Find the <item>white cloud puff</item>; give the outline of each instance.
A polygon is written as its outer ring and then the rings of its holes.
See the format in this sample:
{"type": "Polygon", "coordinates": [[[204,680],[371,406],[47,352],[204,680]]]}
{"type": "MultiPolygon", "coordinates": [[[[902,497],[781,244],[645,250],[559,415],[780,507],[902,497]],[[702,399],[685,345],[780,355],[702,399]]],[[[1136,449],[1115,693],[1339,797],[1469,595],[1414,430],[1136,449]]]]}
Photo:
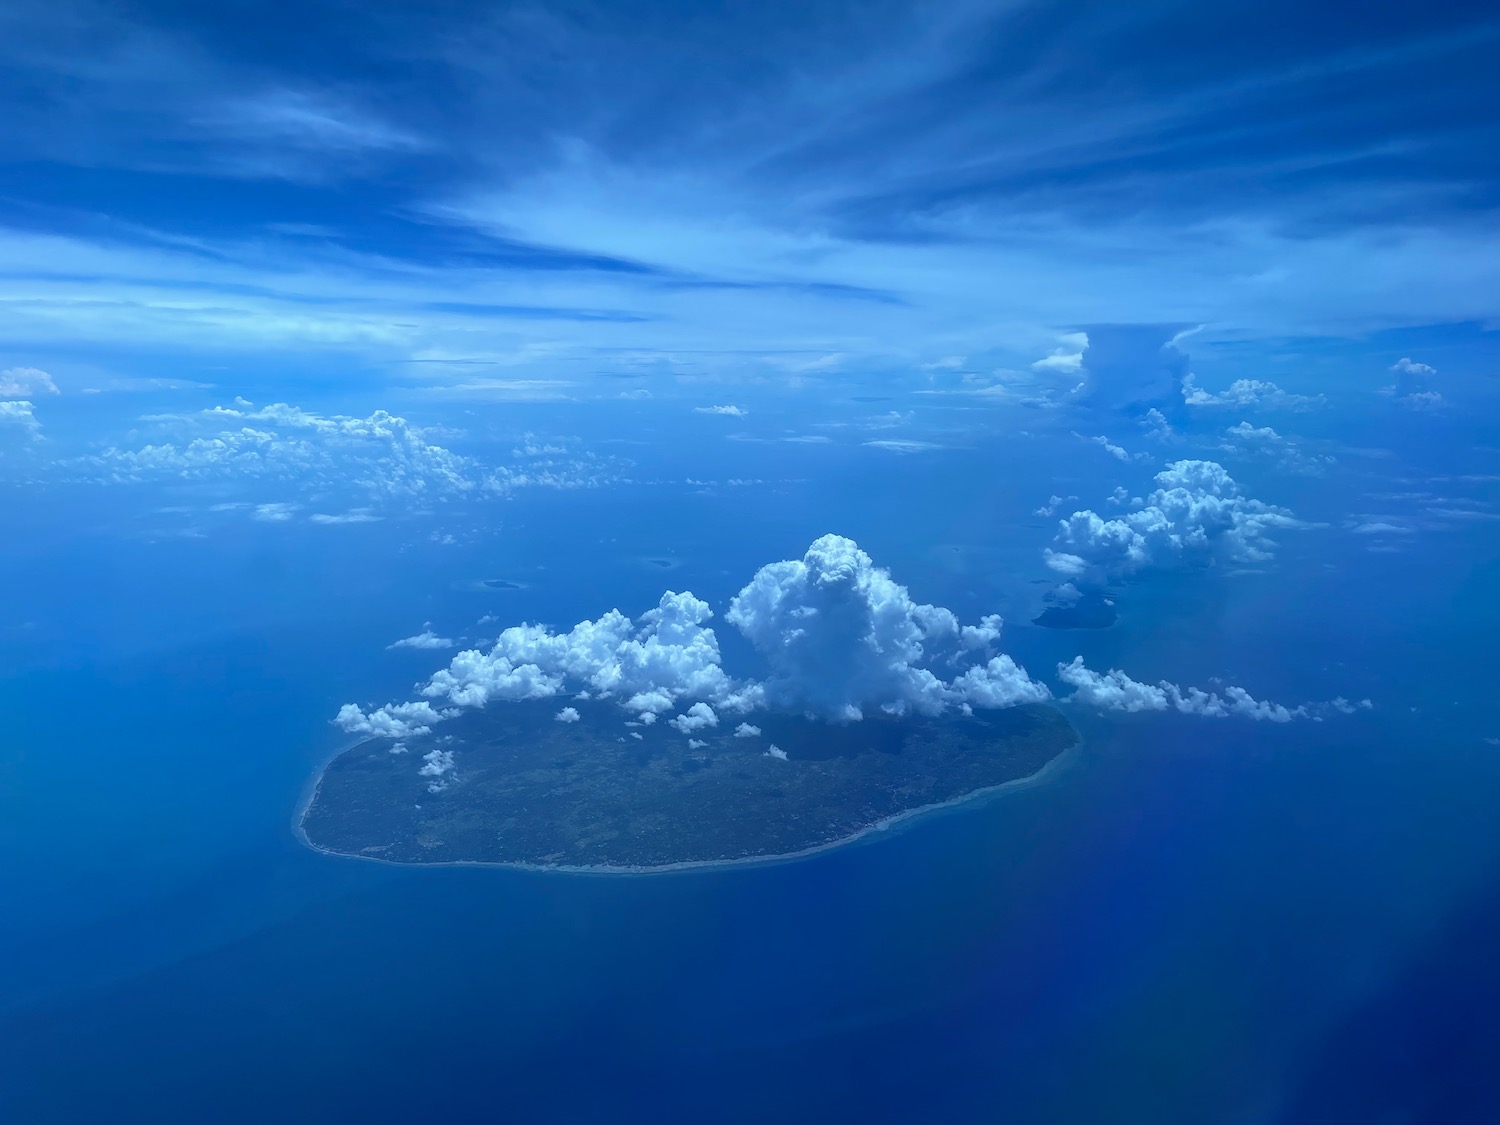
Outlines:
{"type": "Polygon", "coordinates": [[[16,367],[0,371],[0,399],[30,398],[40,394],[59,394],[58,389],[51,375],[43,370],[31,367],[16,367]]]}
{"type": "Polygon", "coordinates": [[[573,707],[565,707],[556,713],[554,717],[555,721],[562,723],[569,724],[579,722],[581,717],[579,711],[573,707]]]}
{"type": "Polygon", "coordinates": [[[1116,668],[1101,674],[1088,669],[1080,656],[1068,664],[1058,664],[1058,676],[1077,690],[1064,701],[1080,702],[1102,709],[1130,712],[1174,710],[1184,713],[1218,718],[1236,716],[1260,721],[1287,722],[1294,718],[1309,717],[1309,710],[1305,705],[1290,709],[1280,704],[1256,700],[1242,688],[1233,686],[1223,689],[1222,695],[1195,688],[1184,689],[1164,679],[1155,686],[1134,680],[1116,668]]]}
{"type": "MultiPolygon", "coordinates": [[[[864,707],[875,706],[887,712],[937,714],[950,704],[970,701],[982,706],[1006,705],[988,700],[1045,698],[1047,690],[1012,663],[978,665],[950,684],[925,665],[964,647],[977,633],[966,634],[950,610],[917,603],[851,539],[829,534],[815,541],[802,558],[765,565],[733,600],[726,616],[765,657],[773,673],[764,688],[770,702],[842,720],[862,719],[864,707]]],[[[986,618],[986,638],[998,635],[998,618],[986,618]]]]}
{"type": "Polygon", "coordinates": [[[789,760],[787,752],[773,743],[764,753],[764,756],[783,761],[789,760]]]}
{"type": "Polygon", "coordinates": [[[1224,440],[1219,449],[1232,455],[1268,460],[1286,471],[1314,474],[1335,463],[1336,459],[1329,455],[1307,454],[1294,442],[1268,426],[1256,427],[1245,421],[1224,430],[1224,440]]]}
{"type": "Polygon", "coordinates": [[[1393,396],[1398,404],[1412,410],[1425,411],[1435,411],[1446,405],[1446,401],[1440,393],[1430,388],[1430,380],[1437,375],[1437,370],[1430,365],[1403,357],[1389,368],[1394,376],[1394,384],[1383,389],[1382,393],[1393,396]]]}
{"type": "Polygon", "coordinates": [[[734,732],[734,737],[743,738],[759,737],[762,733],[761,728],[746,722],[742,722],[736,728],[734,732]]]}
{"type": "Polygon", "coordinates": [[[736,417],[742,417],[747,416],[749,412],[743,408],[732,404],[718,405],[701,406],[693,408],[696,413],[736,417]]]}
{"type": "Polygon", "coordinates": [[[718,725],[718,716],[708,704],[701,702],[694,704],[684,712],[670,720],[669,724],[683,734],[694,732],[718,725]]]}
{"type": "Polygon", "coordinates": [[[27,439],[34,440],[41,438],[41,425],[34,415],[33,404],[27,400],[0,401],[0,427],[20,431],[27,439]]]}
{"type": "Polygon", "coordinates": [[[398,704],[388,704],[367,713],[356,704],[344,704],[333,721],[346,732],[386,738],[401,739],[429,733],[433,724],[456,713],[439,711],[424,700],[398,704]]]}
{"type": "Polygon", "coordinates": [[[403,638],[394,642],[387,646],[388,650],[407,648],[421,650],[431,650],[444,649],[453,647],[455,642],[451,639],[439,636],[427,625],[421,633],[403,638]]]}
{"type": "Polygon", "coordinates": [[[1289,511],[1245,496],[1221,464],[1212,461],[1186,460],[1175,462],[1154,477],[1158,486],[1134,511],[1107,520],[1091,510],[1078,511],[1062,522],[1053,546],[1043,553],[1048,567],[1065,576],[1108,580],[1148,567],[1168,566],[1185,559],[1211,560],[1217,552],[1236,562],[1260,561],[1271,557],[1273,545],[1267,534],[1271,529],[1300,526],[1289,511]]]}
{"type": "Polygon", "coordinates": [[[1324,395],[1308,396],[1286,392],[1274,382],[1252,379],[1237,379],[1227,389],[1216,393],[1209,392],[1197,386],[1194,375],[1188,374],[1182,379],[1181,390],[1186,404],[1193,407],[1225,407],[1305,410],[1324,404],[1324,395]]]}

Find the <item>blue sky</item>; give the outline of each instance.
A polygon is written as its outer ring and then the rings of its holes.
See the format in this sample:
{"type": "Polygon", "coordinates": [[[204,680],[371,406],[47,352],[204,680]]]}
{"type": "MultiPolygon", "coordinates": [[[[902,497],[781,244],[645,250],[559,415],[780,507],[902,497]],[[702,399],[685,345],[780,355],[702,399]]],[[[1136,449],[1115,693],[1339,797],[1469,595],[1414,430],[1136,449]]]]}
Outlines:
{"type": "Polygon", "coordinates": [[[214,369],[316,391],[345,379],[503,398],[615,393],[600,375],[643,374],[669,389],[680,380],[914,382],[951,369],[994,381],[1068,346],[1068,334],[1120,324],[1202,329],[1196,346],[1254,358],[1323,340],[1360,355],[1371,381],[1410,349],[1380,336],[1418,329],[1485,354],[1500,285],[1495,192],[1500,102],[1491,64],[1500,29],[1486,5],[1147,4],[733,5],[103,5],[18,2],[0,16],[0,94],[10,108],[0,126],[0,329],[5,365],[43,368],[67,391],[161,380],[216,383],[214,369]]]}

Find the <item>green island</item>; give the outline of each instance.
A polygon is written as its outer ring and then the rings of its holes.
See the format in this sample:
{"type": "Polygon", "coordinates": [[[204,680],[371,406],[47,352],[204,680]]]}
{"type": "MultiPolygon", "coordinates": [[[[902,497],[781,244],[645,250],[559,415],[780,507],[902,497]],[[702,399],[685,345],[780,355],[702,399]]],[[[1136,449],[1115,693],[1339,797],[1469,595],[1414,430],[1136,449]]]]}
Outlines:
{"type": "Polygon", "coordinates": [[[750,718],[760,734],[736,735],[739,721],[725,716],[716,726],[684,734],[665,723],[627,727],[625,714],[608,702],[551,700],[494,706],[450,720],[396,754],[388,740],[372,739],[348,749],[326,764],[300,817],[300,832],[306,844],[323,852],[403,864],[489,864],[572,870],[636,872],[790,857],[840,844],[909,814],[960,801],[1033,776],[1079,740],[1059,710],[1042,704],[934,718],[875,716],[845,726],[764,711],[750,718]],[[452,753],[452,766],[435,779],[418,772],[433,749],[452,753]],[[578,715],[577,722],[560,722],[554,717],[566,701],[578,715]]]}

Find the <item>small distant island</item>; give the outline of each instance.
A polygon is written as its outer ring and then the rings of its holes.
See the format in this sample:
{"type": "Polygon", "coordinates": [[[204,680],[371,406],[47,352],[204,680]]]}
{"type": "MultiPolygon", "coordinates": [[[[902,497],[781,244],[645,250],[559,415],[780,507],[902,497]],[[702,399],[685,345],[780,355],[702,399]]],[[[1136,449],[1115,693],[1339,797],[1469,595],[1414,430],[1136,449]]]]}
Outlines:
{"type": "Polygon", "coordinates": [[[1040,615],[1033,619],[1033,624],[1046,628],[1061,630],[1080,629],[1108,629],[1118,621],[1118,614],[1112,600],[1097,592],[1084,592],[1067,599],[1050,598],[1040,615]]]}
{"type": "Polygon", "coordinates": [[[299,821],[305,843],[324,852],[404,864],[491,864],[567,870],[640,872],[791,857],[842,843],[906,815],[973,797],[1035,775],[1079,740],[1065,717],[1052,706],[1034,705],[941,718],[875,717],[842,726],[789,715],[754,715],[755,734],[730,721],[688,736],[663,723],[626,726],[626,716],[610,703],[570,701],[577,721],[556,721],[560,700],[503,705],[463,715],[395,754],[389,740],[368,740],[344,752],[326,765],[299,821]],[[450,752],[453,765],[437,779],[419,774],[423,755],[434,749],[450,752]]]}

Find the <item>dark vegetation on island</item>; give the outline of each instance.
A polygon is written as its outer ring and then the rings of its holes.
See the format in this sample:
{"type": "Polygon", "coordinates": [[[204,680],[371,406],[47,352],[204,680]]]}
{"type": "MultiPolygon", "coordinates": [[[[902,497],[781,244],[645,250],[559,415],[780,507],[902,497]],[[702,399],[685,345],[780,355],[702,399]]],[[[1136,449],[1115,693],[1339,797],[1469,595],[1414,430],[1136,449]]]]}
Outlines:
{"type": "Polygon", "coordinates": [[[1056,708],[1038,705],[933,719],[877,716],[842,726],[789,715],[754,715],[760,736],[736,737],[736,719],[688,736],[665,724],[627,728],[624,714],[610,703],[573,701],[582,719],[568,724],[553,718],[565,701],[496,705],[446,722],[396,755],[386,740],[367,740],[328,764],[302,822],[309,844],[326,851],[413,864],[465,861],[569,867],[642,868],[787,855],[843,840],[901,813],[946,802],[1034,774],[1078,740],[1075,731],[1056,708]],[[423,754],[435,748],[453,752],[454,764],[440,792],[428,792],[433,779],[419,775],[423,754]],[[786,761],[766,754],[773,744],[788,755],[786,761]]]}
{"type": "Polygon", "coordinates": [[[482,583],[486,586],[494,589],[507,590],[519,590],[523,588],[520,584],[510,580],[504,579],[485,579],[482,583]]]}

